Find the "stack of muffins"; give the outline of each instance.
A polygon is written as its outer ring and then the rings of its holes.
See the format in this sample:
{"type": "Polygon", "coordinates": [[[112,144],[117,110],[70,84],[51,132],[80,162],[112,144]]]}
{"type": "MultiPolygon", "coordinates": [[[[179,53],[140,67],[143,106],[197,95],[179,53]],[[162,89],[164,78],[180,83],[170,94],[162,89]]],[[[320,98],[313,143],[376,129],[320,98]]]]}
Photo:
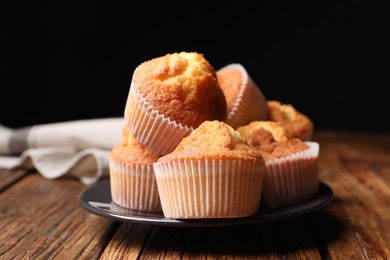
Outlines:
{"type": "Polygon", "coordinates": [[[311,198],[316,195],[318,188],[318,143],[311,141],[313,124],[309,118],[296,110],[293,106],[276,101],[268,101],[241,64],[230,64],[216,71],[201,52],[179,52],[165,55],[143,62],[134,70],[124,112],[125,124],[123,131],[123,141],[112,149],[110,157],[110,176],[111,192],[113,203],[123,208],[149,212],[162,212],[164,217],[178,219],[232,218],[255,215],[262,208],[278,208],[295,204],[311,198]]]}

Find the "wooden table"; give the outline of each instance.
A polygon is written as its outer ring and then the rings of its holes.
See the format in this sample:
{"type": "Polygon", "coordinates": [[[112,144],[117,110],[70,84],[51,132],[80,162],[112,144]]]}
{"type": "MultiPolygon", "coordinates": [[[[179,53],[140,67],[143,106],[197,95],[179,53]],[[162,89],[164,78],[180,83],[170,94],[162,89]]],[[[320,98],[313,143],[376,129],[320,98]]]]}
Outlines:
{"type": "Polygon", "coordinates": [[[170,259],[213,259],[217,258],[264,259],[390,259],[390,133],[358,133],[327,131],[317,131],[313,139],[320,143],[320,180],[332,188],[334,195],[333,201],[325,207],[301,216],[274,221],[247,225],[211,228],[175,227],[144,225],[117,221],[90,213],[79,205],[79,195],[87,187],[75,179],[46,180],[37,173],[21,171],[0,171],[0,259],[155,259],[159,258],[170,259]]]}

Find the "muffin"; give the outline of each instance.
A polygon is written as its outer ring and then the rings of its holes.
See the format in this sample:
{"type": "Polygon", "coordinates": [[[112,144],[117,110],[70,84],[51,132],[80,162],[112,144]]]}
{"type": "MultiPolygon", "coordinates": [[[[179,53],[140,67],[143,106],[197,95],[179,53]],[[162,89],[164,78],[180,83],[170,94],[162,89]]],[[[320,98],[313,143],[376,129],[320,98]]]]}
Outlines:
{"type": "Polygon", "coordinates": [[[304,141],[308,141],[312,140],[313,130],[313,123],[309,117],[298,111],[290,104],[282,104],[281,102],[273,100],[267,101],[268,109],[268,119],[272,121],[280,122],[286,129],[289,135],[294,138],[299,138],[304,141]]]}
{"type": "Polygon", "coordinates": [[[253,215],[258,212],[265,169],[264,161],[260,153],[245,143],[238,132],[224,122],[215,120],[211,121],[205,121],[188,136],[182,139],[174,151],[159,158],[157,162],[153,164],[161,201],[163,213],[166,218],[183,219],[230,218],[243,217],[253,215]]]}
{"type": "Polygon", "coordinates": [[[223,67],[217,71],[217,78],[226,98],[227,108],[227,116],[225,122],[234,128],[247,124],[252,121],[261,120],[266,120],[268,116],[268,109],[266,99],[259,87],[256,84],[249,75],[245,68],[241,64],[233,63],[223,67]]]}
{"type": "Polygon", "coordinates": [[[203,54],[195,52],[178,52],[155,58],[141,63],[135,70],[133,74],[130,88],[125,107],[125,121],[130,131],[137,140],[145,146],[160,155],[164,155],[172,151],[180,141],[184,137],[206,120],[223,120],[226,115],[226,100],[217,79],[215,70],[205,58],[203,54]]]}
{"type": "Polygon", "coordinates": [[[311,198],[317,194],[319,185],[318,167],[319,143],[308,141],[303,141],[298,138],[293,138],[289,136],[286,129],[280,122],[266,121],[254,121],[247,125],[237,128],[237,130],[243,137],[248,144],[260,152],[264,158],[267,171],[262,191],[262,202],[261,200],[262,209],[273,209],[291,205],[302,202],[311,198]]]}
{"type": "Polygon", "coordinates": [[[124,136],[123,141],[112,148],[109,158],[110,184],[112,200],[115,204],[128,209],[150,212],[161,212],[161,205],[156,181],[153,168],[153,164],[159,158],[157,154],[147,149],[135,139],[127,129],[124,129],[124,136]]]}

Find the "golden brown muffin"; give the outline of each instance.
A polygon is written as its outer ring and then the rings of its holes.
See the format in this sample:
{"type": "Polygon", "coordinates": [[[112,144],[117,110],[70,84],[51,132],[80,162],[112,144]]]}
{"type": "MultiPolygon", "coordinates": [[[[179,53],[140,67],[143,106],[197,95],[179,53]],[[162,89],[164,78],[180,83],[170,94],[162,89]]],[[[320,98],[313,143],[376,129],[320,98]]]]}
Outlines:
{"type": "Polygon", "coordinates": [[[164,215],[167,218],[191,219],[196,218],[223,218],[242,217],[252,215],[258,211],[265,168],[264,161],[260,153],[245,143],[238,132],[224,122],[215,120],[204,122],[189,135],[182,140],[173,152],[159,158],[154,167],[164,215]]]}
{"type": "Polygon", "coordinates": [[[140,143],[133,137],[129,131],[124,131],[125,135],[122,142],[114,147],[111,152],[111,157],[117,161],[126,162],[133,162],[146,165],[150,164],[154,162],[159,158],[158,154],[157,154],[152,151],[148,149],[140,143]]]}
{"type": "Polygon", "coordinates": [[[264,160],[274,159],[283,157],[306,150],[310,147],[303,142],[303,141],[297,138],[290,138],[286,129],[280,122],[268,121],[254,121],[247,125],[237,128],[237,130],[243,137],[248,144],[254,147],[262,153],[264,160]]]}
{"type": "Polygon", "coordinates": [[[174,151],[166,155],[159,158],[159,162],[172,160],[173,159],[202,159],[206,158],[219,159],[234,159],[257,160],[262,160],[262,158],[258,158],[259,154],[256,150],[246,144],[239,132],[235,131],[231,126],[221,121],[213,120],[215,121],[204,121],[195,131],[195,133],[191,134],[187,137],[183,138],[174,151]]]}
{"type": "Polygon", "coordinates": [[[136,88],[139,92],[150,104],[154,108],[161,114],[170,118],[180,124],[195,128],[201,124],[204,120],[223,120],[226,113],[226,102],[222,91],[218,83],[214,69],[202,54],[194,52],[181,52],[166,55],[144,62],[137,67],[133,75],[132,81],[132,87],[136,88]]]}
{"type": "Polygon", "coordinates": [[[243,77],[241,71],[237,69],[226,69],[222,70],[222,69],[217,71],[217,78],[220,85],[224,93],[226,99],[227,107],[227,111],[231,111],[235,103],[235,102],[238,98],[243,80],[243,77]]]}
{"type": "Polygon", "coordinates": [[[215,70],[205,58],[203,54],[195,52],[179,52],[151,59],[140,64],[134,71],[125,110],[125,117],[128,126],[134,137],[144,145],[162,155],[172,151],[181,139],[206,120],[223,120],[226,115],[226,101],[217,79],[215,70]]]}
{"type": "Polygon", "coordinates": [[[227,116],[224,121],[234,128],[247,124],[252,121],[262,120],[266,120],[268,116],[268,109],[266,99],[262,92],[249,75],[244,66],[237,63],[233,63],[223,67],[217,71],[217,78],[226,98],[227,108],[227,116]]]}
{"type": "Polygon", "coordinates": [[[300,140],[309,141],[312,139],[313,129],[314,126],[312,121],[307,116],[302,113],[298,111],[290,104],[282,104],[281,102],[273,100],[267,101],[268,107],[268,112],[269,112],[268,116],[269,120],[276,121],[282,123],[291,137],[296,137],[302,139],[300,140]]]}
{"type": "Polygon", "coordinates": [[[260,121],[258,122],[252,122],[248,125],[237,128],[237,131],[241,133],[246,142],[260,152],[264,158],[267,171],[262,192],[262,208],[277,208],[294,204],[301,202],[315,196],[318,190],[319,181],[318,176],[318,166],[319,144],[315,142],[303,141],[298,138],[290,138],[286,129],[280,122],[266,121],[260,121]]]}
{"type": "Polygon", "coordinates": [[[130,132],[124,130],[124,137],[122,142],[114,146],[109,157],[111,194],[113,202],[120,206],[128,209],[152,212],[161,212],[161,205],[153,169],[153,163],[159,159],[158,155],[146,148],[135,139],[132,136],[130,132]]]}

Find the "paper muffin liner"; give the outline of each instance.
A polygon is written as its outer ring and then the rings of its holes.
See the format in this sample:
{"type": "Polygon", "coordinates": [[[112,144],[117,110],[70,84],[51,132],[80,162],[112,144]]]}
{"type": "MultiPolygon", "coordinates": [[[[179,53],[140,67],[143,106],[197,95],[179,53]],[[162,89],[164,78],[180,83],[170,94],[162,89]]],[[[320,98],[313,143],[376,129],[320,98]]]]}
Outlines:
{"type": "Polygon", "coordinates": [[[261,195],[262,184],[265,173],[265,165],[254,161],[243,160],[211,159],[206,159],[190,160],[183,159],[166,162],[161,162],[153,163],[161,201],[163,213],[166,218],[181,219],[220,218],[228,218],[243,217],[253,215],[258,212],[261,195]]]}
{"type": "Polygon", "coordinates": [[[178,124],[174,121],[161,114],[156,110],[153,107],[139,92],[138,93],[132,83],[125,108],[125,121],[127,126],[134,137],[135,138],[146,147],[152,151],[160,155],[164,155],[174,150],[183,137],[185,137],[193,131],[192,127],[183,126],[182,124],[178,124]]]}
{"type": "Polygon", "coordinates": [[[135,210],[149,212],[162,212],[158,189],[152,164],[148,165],[144,165],[133,163],[117,161],[110,157],[109,163],[110,169],[110,180],[111,194],[113,202],[118,205],[125,208],[135,210]]]}
{"type": "Polygon", "coordinates": [[[317,194],[319,185],[318,164],[319,144],[315,142],[310,142],[308,141],[304,143],[311,147],[310,148],[295,154],[281,158],[269,160],[265,162],[267,171],[262,192],[262,200],[261,202],[262,208],[272,208],[272,209],[295,204],[304,201],[313,197],[317,194]]]}
{"type": "Polygon", "coordinates": [[[250,123],[251,121],[266,120],[268,116],[268,107],[266,99],[259,87],[256,84],[249,75],[246,70],[242,65],[237,63],[233,63],[221,68],[219,71],[230,69],[240,70],[242,77],[242,84],[237,98],[227,116],[225,122],[234,128],[250,123]]]}

